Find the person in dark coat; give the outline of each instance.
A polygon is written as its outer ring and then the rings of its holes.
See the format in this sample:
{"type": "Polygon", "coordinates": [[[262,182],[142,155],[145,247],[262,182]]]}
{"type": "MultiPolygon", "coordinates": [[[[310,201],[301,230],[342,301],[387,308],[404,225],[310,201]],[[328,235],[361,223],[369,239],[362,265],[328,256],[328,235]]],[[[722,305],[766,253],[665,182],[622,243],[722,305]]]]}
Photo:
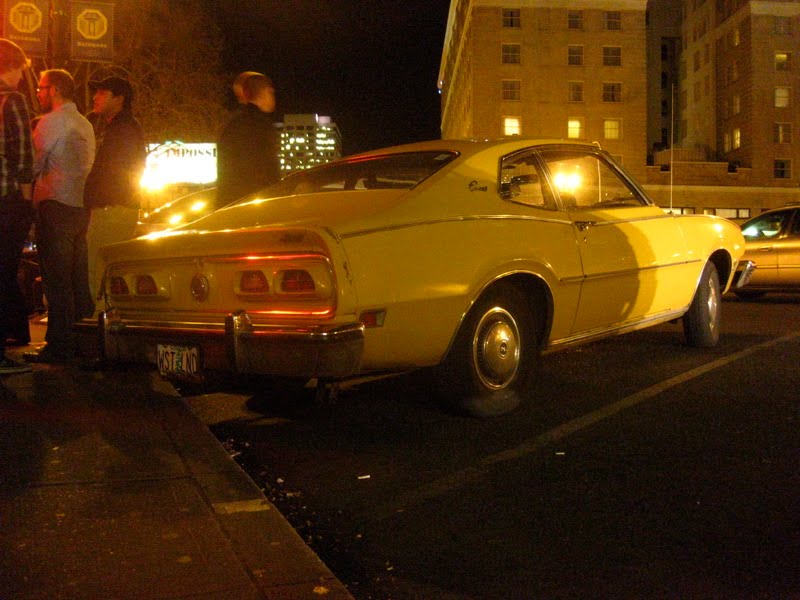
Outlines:
{"type": "Polygon", "coordinates": [[[94,89],[93,110],[88,117],[94,128],[97,145],[95,161],[86,183],[84,195],[84,206],[92,211],[87,238],[89,257],[89,269],[90,287],[93,297],[97,297],[102,274],[99,269],[98,252],[102,246],[132,238],[137,225],[141,198],[140,181],[144,170],[146,158],[146,144],[143,128],[132,112],[134,93],[131,84],[124,78],[113,76],[89,85],[94,89]]]}
{"type": "Polygon", "coordinates": [[[217,207],[221,207],[239,198],[272,184],[280,179],[280,169],[278,156],[279,140],[273,117],[276,103],[274,87],[269,77],[259,74],[253,74],[242,81],[242,96],[246,103],[240,105],[236,112],[223,129],[217,143],[217,162],[218,188],[217,207]]]}

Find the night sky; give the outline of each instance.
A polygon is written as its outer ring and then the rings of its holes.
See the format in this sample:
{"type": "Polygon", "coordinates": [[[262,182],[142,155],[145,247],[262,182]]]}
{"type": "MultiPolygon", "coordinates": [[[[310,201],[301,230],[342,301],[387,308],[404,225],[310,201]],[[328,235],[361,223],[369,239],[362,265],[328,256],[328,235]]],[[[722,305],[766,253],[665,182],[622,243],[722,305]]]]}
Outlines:
{"type": "Polygon", "coordinates": [[[256,70],[271,76],[277,88],[277,117],[287,113],[314,113],[330,116],[342,133],[345,155],[380,147],[440,137],[440,97],[436,86],[450,0],[290,0],[205,0],[214,13],[227,41],[222,66],[228,71],[256,70]]]}

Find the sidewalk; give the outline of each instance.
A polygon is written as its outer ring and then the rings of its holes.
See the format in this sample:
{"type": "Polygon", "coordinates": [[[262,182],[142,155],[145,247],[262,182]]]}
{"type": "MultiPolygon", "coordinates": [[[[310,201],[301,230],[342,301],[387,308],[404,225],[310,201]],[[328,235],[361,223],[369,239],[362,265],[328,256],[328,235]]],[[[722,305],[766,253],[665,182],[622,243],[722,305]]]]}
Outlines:
{"type": "MultiPolygon", "coordinates": [[[[350,594],[305,543],[167,383],[149,371],[85,372],[74,366],[34,365],[32,373],[0,377],[0,599],[196,599],[200,600],[350,598],[350,594]]],[[[34,344],[41,342],[45,326],[36,323],[31,327],[34,344]]],[[[8,350],[10,356],[20,356],[25,348],[8,350]]]]}

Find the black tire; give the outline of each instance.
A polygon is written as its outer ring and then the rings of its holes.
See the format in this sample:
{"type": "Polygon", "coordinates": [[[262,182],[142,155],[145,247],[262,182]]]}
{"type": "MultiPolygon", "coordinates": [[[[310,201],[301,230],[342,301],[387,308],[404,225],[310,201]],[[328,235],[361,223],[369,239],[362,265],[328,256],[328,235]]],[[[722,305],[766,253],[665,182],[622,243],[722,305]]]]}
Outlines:
{"type": "Polygon", "coordinates": [[[534,315],[523,293],[511,284],[501,284],[488,291],[471,309],[460,329],[448,356],[439,368],[438,379],[440,392],[449,406],[462,413],[477,417],[488,417],[501,415],[516,409],[522,401],[521,391],[529,379],[538,361],[537,334],[534,315]]]}
{"type": "Polygon", "coordinates": [[[721,293],[718,274],[715,266],[712,262],[708,262],[703,269],[696,292],[689,309],[683,318],[684,333],[688,344],[692,346],[706,348],[715,346],[718,342],[721,316],[721,293]]]}

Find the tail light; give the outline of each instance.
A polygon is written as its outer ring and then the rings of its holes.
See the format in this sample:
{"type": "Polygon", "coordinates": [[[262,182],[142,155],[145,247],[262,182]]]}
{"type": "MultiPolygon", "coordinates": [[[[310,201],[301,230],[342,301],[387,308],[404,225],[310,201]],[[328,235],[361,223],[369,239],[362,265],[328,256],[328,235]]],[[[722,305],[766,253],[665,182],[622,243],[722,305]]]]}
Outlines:
{"type": "Polygon", "coordinates": [[[281,292],[293,293],[314,292],[316,288],[313,278],[309,272],[304,270],[292,269],[294,270],[287,270],[282,272],[281,281],[281,292]]]}
{"type": "Polygon", "coordinates": [[[109,284],[109,288],[111,295],[118,296],[129,295],[129,289],[126,282],[124,278],[120,276],[111,277],[109,284]]]}
{"type": "Polygon", "coordinates": [[[249,270],[241,273],[239,284],[240,293],[251,294],[266,294],[269,290],[269,285],[265,274],[260,270],[249,270]]]}
{"type": "Polygon", "coordinates": [[[136,295],[158,295],[158,288],[153,277],[149,275],[141,275],[136,277],[136,295]]]}

